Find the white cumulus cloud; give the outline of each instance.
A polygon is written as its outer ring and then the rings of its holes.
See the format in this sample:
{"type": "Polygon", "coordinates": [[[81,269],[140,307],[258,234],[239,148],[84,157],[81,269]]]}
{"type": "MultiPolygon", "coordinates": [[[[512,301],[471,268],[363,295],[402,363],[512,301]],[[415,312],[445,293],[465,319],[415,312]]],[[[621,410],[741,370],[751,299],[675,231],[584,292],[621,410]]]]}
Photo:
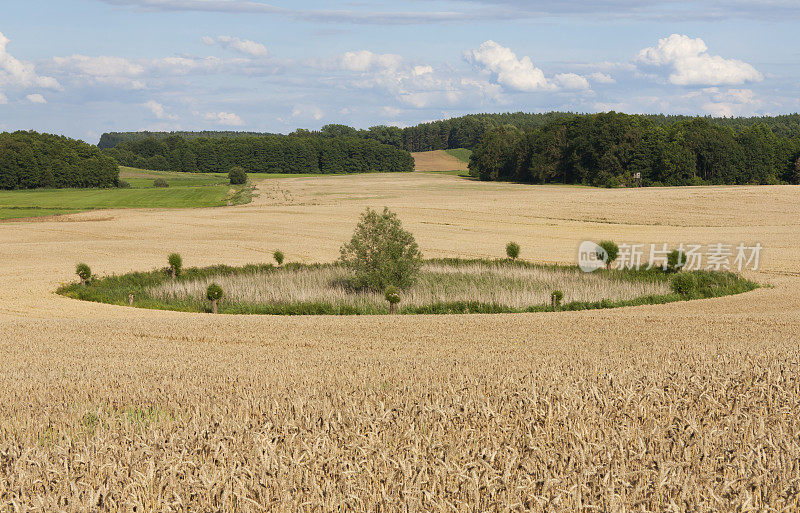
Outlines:
{"type": "Polygon", "coordinates": [[[609,74],[601,72],[595,72],[591,74],[590,73],[589,78],[595,82],[603,84],[612,84],[617,81],[609,74]]]}
{"type": "Polygon", "coordinates": [[[36,93],[34,94],[30,94],[26,96],[26,98],[30,103],[37,104],[45,104],[48,102],[47,101],[43,95],[36,93]]]}
{"type": "Polygon", "coordinates": [[[707,44],[700,38],[693,39],[685,35],[673,34],[668,37],[659,40],[657,46],[645,48],[638,53],[636,63],[645,68],[649,67],[664,70],[669,73],[668,82],[677,85],[696,85],[709,86],[742,84],[746,82],[757,82],[763,80],[764,76],[751,65],[740,60],[724,58],[720,56],[709,54],[707,44]]]}
{"type": "Polygon", "coordinates": [[[465,56],[468,61],[496,75],[498,84],[520,91],[529,92],[544,90],[556,90],[557,86],[549,81],[542,70],[534,66],[530,58],[526,56],[520,59],[510,48],[504,47],[494,41],[489,40],[480,45],[478,49],[466,52],[465,56]]]}
{"type": "Polygon", "coordinates": [[[151,100],[142,104],[142,105],[153,113],[154,116],[158,119],[163,119],[176,120],[179,118],[175,115],[167,114],[164,106],[154,100],[151,100]]]}
{"type": "Polygon", "coordinates": [[[267,57],[269,53],[265,45],[254,41],[230,36],[218,36],[216,39],[209,36],[204,36],[202,40],[205,44],[210,45],[218,44],[223,48],[228,48],[239,53],[255,57],[267,57]]]}
{"type": "Polygon", "coordinates": [[[324,116],[324,112],[318,107],[314,105],[298,105],[293,108],[292,113],[292,118],[308,119],[321,120],[324,116]]]}
{"type": "Polygon", "coordinates": [[[342,68],[352,71],[364,72],[375,69],[384,69],[393,70],[399,68],[403,63],[403,59],[400,55],[390,54],[378,54],[365,50],[353,52],[347,52],[341,57],[340,64],[342,68]]]}
{"type": "Polygon", "coordinates": [[[58,90],[62,90],[62,87],[56,79],[48,76],[44,76],[37,74],[34,64],[21,61],[9,53],[7,49],[10,40],[0,31],[0,86],[7,85],[25,88],[32,87],[37,87],[58,90]]]}
{"type": "Polygon", "coordinates": [[[96,57],[76,54],[68,57],[54,57],[52,61],[55,71],[74,77],[80,82],[105,84],[137,90],[145,89],[145,84],[140,78],[145,74],[146,70],[142,64],[121,57],[107,56],[100,56],[96,57]]]}
{"type": "Polygon", "coordinates": [[[220,125],[229,126],[240,126],[244,125],[244,120],[238,115],[234,113],[222,112],[211,112],[205,114],[204,118],[208,121],[214,122],[220,125]]]}
{"type": "Polygon", "coordinates": [[[573,73],[564,73],[555,75],[554,80],[563,88],[569,90],[585,90],[590,88],[588,80],[583,76],[573,73]]]}

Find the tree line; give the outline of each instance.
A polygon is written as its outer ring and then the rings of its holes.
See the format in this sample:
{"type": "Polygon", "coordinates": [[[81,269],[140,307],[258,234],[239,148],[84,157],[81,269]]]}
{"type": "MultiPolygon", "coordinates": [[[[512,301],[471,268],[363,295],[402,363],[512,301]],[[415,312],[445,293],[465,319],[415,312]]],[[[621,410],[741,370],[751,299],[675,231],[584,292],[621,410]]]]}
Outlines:
{"type": "Polygon", "coordinates": [[[611,112],[602,114],[578,115],[551,121],[538,128],[522,129],[509,125],[495,127],[489,130],[475,148],[470,161],[470,174],[483,180],[509,180],[531,183],[560,183],[615,187],[622,186],[661,186],[723,184],[763,184],[800,183],[800,130],[773,129],[768,122],[742,124],[735,127],[728,123],[706,118],[685,118],[669,120],[647,115],[632,115],[611,112]]]}
{"type": "Polygon", "coordinates": [[[84,142],[57,135],[43,134],[32,131],[19,131],[14,133],[0,132],[0,189],[67,188],[116,187],[119,183],[119,168],[114,159],[102,154],[98,148],[84,142]]]}
{"type": "MultiPolygon", "coordinates": [[[[329,124],[316,131],[300,129],[288,135],[299,138],[320,137],[352,137],[372,140],[411,152],[464,148],[475,149],[487,132],[498,127],[512,126],[520,130],[527,131],[555,122],[581,117],[578,113],[564,112],[530,113],[517,112],[513,113],[481,113],[425,123],[405,128],[382,125],[374,126],[367,129],[358,129],[340,124],[329,124]]],[[[765,124],[779,137],[793,137],[800,132],[800,113],[777,116],[726,118],[702,117],[711,124],[731,128],[736,134],[755,125],[765,124]]],[[[109,148],[121,143],[151,138],[164,139],[176,135],[186,139],[248,137],[258,136],[267,137],[274,135],[248,132],[133,132],[102,134],[99,147],[109,148]]],[[[696,116],[652,114],[642,116],[658,127],[693,121],[696,116]]]]}
{"type": "Polygon", "coordinates": [[[253,137],[275,135],[267,133],[255,132],[229,131],[184,131],[164,132],[143,131],[139,132],[111,132],[102,134],[97,146],[101,149],[109,149],[126,142],[133,142],[145,139],[165,139],[172,136],[177,136],[187,139],[207,138],[211,137],[218,138],[228,138],[253,137]]]}
{"type": "Polygon", "coordinates": [[[108,156],[112,157],[122,165],[147,169],[192,172],[226,172],[234,166],[240,166],[248,172],[283,173],[348,173],[414,171],[414,161],[409,153],[398,148],[363,138],[342,136],[330,137],[311,136],[303,137],[278,136],[185,138],[179,135],[172,135],[165,138],[147,138],[125,142],[103,152],[108,156]]]}

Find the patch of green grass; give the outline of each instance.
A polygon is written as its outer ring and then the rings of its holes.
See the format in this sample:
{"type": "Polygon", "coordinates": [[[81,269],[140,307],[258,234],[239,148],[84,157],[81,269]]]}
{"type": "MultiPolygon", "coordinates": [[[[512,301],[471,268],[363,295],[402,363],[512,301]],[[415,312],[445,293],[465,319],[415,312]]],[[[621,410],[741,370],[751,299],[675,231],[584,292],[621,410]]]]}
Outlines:
{"type": "Polygon", "coordinates": [[[472,178],[470,175],[468,170],[449,170],[447,171],[420,171],[423,173],[429,173],[443,175],[447,175],[456,176],[464,178],[472,178]]]}
{"type": "MultiPolygon", "coordinates": [[[[233,267],[221,265],[205,268],[187,268],[177,282],[171,282],[170,274],[166,269],[93,279],[89,285],[85,287],[78,283],[62,286],[57,292],[70,298],[125,306],[129,304],[129,294],[134,294],[134,307],[189,312],[208,312],[210,308],[206,301],[190,297],[154,297],[151,293],[155,287],[167,283],[192,282],[207,278],[328,268],[336,264],[308,264],[290,263],[279,268],[266,264],[233,267]]],[[[707,298],[744,293],[759,287],[756,283],[729,272],[687,271],[675,274],[656,269],[646,270],[598,270],[596,275],[603,276],[611,283],[654,281],[668,283],[673,292],[656,295],[647,295],[630,299],[568,302],[555,308],[560,311],[615,308],[707,298]]],[[[350,303],[322,300],[314,301],[243,303],[228,301],[223,297],[219,313],[234,314],[304,315],[360,315],[388,313],[388,305],[369,303],[350,303]]],[[[476,301],[451,301],[417,305],[400,305],[400,314],[514,313],[554,311],[550,303],[514,307],[502,304],[476,301]]],[[[430,264],[447,265],[454,268],[479,264],[514,268],[577,272],[576,266],[543,265],[522,261],[440,259],[426,261],[430,264]]]]}
{"type": "Polygon", "coordinates": [[[132,188],[153,188],[153,181],[158,178],[164,179],[170,187],[190,187],[216,185],[228,185],[227,175],[220,173],[196,173],[146,170],[121,166],[120,169],[120,179],[130,183],[132,188]]]}
{"type": "Polygon", "coordinates": [[[444,150],[446,153],[454,157],[463,162],[468,163],[473,152],[472,150],[464,148],[459,148],[453,149],[444,150]]]}
{"type": "Polygon", "coordinates": [[[0,207],[0,220],[20,219],[42,217],[75,213],[82,211],[77,209],[44,208],[34,207],[0,207]]]}
{"type": "Polygon", "coordinates": [[[180,187],[136,189],[45,189],[10,191],[0,191],[0,208],[54,209],[78,211],[96,209],[121,208],[180,208],[217,206],[224,205],[229,186],[206,186],[204,187],[180,187]]]}
{"type": "Polygon", "coordinates": [[[163,171],[153,171],[130,168],[121,168],[120,178],[131,184],[131,188],[89,189],[44,189],[0,191],[0,220],[66,214],[98,209],[141,208],[195,208],[225,206],[230,201],[233,205],[247,203],[252,199],[252,186],[248,185],[231,188],[224,174],[182,173],[163,171]],[[166,188],[155,188],[152,182],[157,178],[165,179],[170,186],[166,188]]]}

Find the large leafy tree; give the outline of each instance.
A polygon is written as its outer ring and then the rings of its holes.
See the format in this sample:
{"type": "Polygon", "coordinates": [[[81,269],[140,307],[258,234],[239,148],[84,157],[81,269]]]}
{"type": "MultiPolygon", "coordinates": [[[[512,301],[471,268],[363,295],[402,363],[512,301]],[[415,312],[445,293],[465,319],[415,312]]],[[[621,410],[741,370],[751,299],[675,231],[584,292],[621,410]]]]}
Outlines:
{"type": "Polygon", "coordinates": [[[350,242],[342,246],[340,261],[354,273],[352,285],[356,288],[384,291],[391,286],[401,289],[406,289],[413,285],[417,278],[422,264],[422,255],[412,234],[404,229],[397,215],[386,208],[380,213],[368,208],[362,215],[350,242]]]}

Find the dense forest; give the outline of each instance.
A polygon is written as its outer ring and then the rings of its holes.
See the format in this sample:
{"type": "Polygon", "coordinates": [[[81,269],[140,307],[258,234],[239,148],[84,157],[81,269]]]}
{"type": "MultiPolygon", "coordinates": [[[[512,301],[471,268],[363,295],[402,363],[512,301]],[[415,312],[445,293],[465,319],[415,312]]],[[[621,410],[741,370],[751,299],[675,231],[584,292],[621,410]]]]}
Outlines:
{"type": "Polygon", "coordinates": [[[771,122],[745,122],[735,125],[707,118],[690,118],[672,119],[610,112],[591,115],[577,115],[551,121],[537,128],[520,129],[512,125],[498,126],[489,130],[474,151],[470,163],[470,174],[484,180],[509,180],[532,183],[564,183],[614,187],[621,186],[697,185],[712,184],[759,184],[800,183],[800,129],[790,127],[798,121],[797,116],[784,116],[780,118],[760,118],[771,122]]]}
{"type": "Polygon", "coordinates": [[[103,133],[97,146],[101,149],[109,149],[126,142],[133,142],[140,141],[144,139],[165,139],[172,136],[177,136],[187,139],[208,138],[212,137],[217,138],[228,138],[251,137],[268,136],[277,134],[272,134],[256,132],[218,131],[190,131],[160,132],[143,131],[139,132],[117,132],[103,133]]]}
{"type": "Polygon", "coordinates": [[[271,136],[224,138],[197,138],[187,139],[176,134],[165,138],[148,138],[125,142],[103,152],[114,159],[122,165],[157,170],[213,172],[227,172],[232,166],[240,166],[249,172],[284,173],[347,173],[413,171],[415,162],[409,153],[398,148],[362,138],[341,136],[323,137],[309,134],[303,137],[271,136]]]}
{"type": "MultiPolygon", "coordinates": [[[[580,114],[565,112],[531,113],[515,112],[517,113],[477,114],[420,124],[416,126],[404,128],[383,125],[360,130],[344,125],[326,125],[318,131],[298,130],[288,135],[295,137],[338,137],[343,136],[370,139],[411,152],[461,148],[475,148],[487,132],[495,127],[512,126],[525,132],[557,121],[580,117],[580,114]]],[[[738,133],[754,125],[765,124],[779,137],[793,137],[800,133],[800,113],[769,117],[727,118],[704,117],[710,124],[727,127],[738,133]]],[[[248,132],[134,132],[103,134],[99,147],[109,148],[123,142],[130,142],[150,138],[163,139],[175,135],[188,139],[214,137],[237,137],[268,136],[273,134],[256,134],[248,132]]],[[[697,118],[692,116],[655,114],[642,116],[658,127],[688,122],[697,118]]]]}
{"type": "Polygon", "coordinates": [[[102,154],[99,149],[84,142],[61,136],[22,131],[11,133],[0,133],[0,189],[67,188],[116,187],[119,183],[119,171],[117,163],[111,158],[102,154]]]}

